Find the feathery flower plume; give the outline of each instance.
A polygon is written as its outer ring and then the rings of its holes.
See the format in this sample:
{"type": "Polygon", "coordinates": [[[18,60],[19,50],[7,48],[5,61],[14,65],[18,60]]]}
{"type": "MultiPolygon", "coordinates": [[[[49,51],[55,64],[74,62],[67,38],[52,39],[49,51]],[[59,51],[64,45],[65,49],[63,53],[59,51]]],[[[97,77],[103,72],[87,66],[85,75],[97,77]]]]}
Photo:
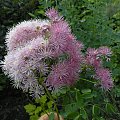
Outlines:
{"type": "Polygon", "coordinates": [[[100,81],[100,83],[103,89],[104,88],[105,90],[109,90],[113,87],[113,83],[110,71],[108,69],[104,69],[102,65],[101,55],[102,56],[106,56],[104,57],[108,58],[106,57],[111,55],[111,52],[109,48],[107,47],[103,47],[105,46],[101,47],[97,49],[95,49],[91,48],[87,49],[87,53],[85,59],[86,59],[86,63],[91,66],[93,66],[94,70],[95,68],[95,73],[96,79],[99,79],[100,81]]]}
{"type": "Polygon", "coordinates": [[[100,80],[100,83],[103,89],[108,90],[110,90],[113,86],[113,81],[112,80],[110,71],[108,69],[100,68],[96,70],[96,78],[100,80]]]}
{"type": "Polygon", "coordinates": [[[107,46],[103,46],[101,47],[100,47],[97,49],[99,56],[103,56],[107,59],[105,60],[108,61],[110,60],[110,57],[112,53],[110,49],[111,48],[105,47],[107,46]]]}
{"type": "Polygon", "coordinates": [[[98,58],[98,51],[96,49],[92,48],[88,48],[87,51],[86,56],[85,60],[86,58],[86,62],[89,66],[90,65],[94,67],[97,68],[101,66],[101,59],[98,58]]]}
{"type": "Polygon", "coordinates": [[[48,77],[47,82],[48,83],[56,88],[60,88],[59,87],[68,85],[69,86],[74,84],[78,77],[78,75],[75,69],[75,66],[73,69],[73,67],[70,63],[69,65],[69,61],[65,61],[67,62],[59,63],[55,66],[53,67],[51,72],[48,77]]]}
{"type": "Polygon", "coordinates": [[[35,90],[36,86],[38,86],[37,78],[36,77],[38,76],[35,76],[35,72],[39,71],[39,73],[43,73],[41,74],[46,75],[47,72],[48,74],[48,67],[43,61],[43,59],[49,57],[49,58],[52,57],[52,53],[47,46],[48,46],[48,42],[42,38],[40,37],[37,38],[30,41],[26,43],[25,47],[17,48],[19,49],[9,52],[5,57],[5,59],[3,63],[3,68],[6,74],[8,74],[9,77],[12,78],[13,82],[13,84],[15,87],[23,89],[25,91],[31,91],[32,88],[32,91],[35,90]]]}
{"type": "Polygon", "coordinates": [[[83,47],[83,44],[82,43],[77,41],[78,40],[73,39],[73,41],[68,42],[66,49],[66,51],[69,55],[70,59],[75,60],[77,62],[82,63],[83,61],[83,56],[81,51],[83,47]]]}
{"type": "MultiPolygon", "coordinates": [[[[83,46],[79,41],[78,43],[73,35],[72,36],[71,30],[67,22],[62,19],[56,19],[56,22],[53,22],[50,27],[50,37],[49,41],[52,46],[53,44],[54,51],[54,55],[55,57],[59,57],[60,55],[65,53],[69,56],[69,60],[64,61],[64,63],[59,63],[54,67],[53,67],[51,72],[48,78],[47,82],[49,83],[56,88],[60,87],[64,85],[73,85],[71,84],[75,83],[76,77],[80,67],[80,63],[82,62],[82,55],[81,50],[83,46]]],[[[53,13],[51,11],[47,11],[47,14],[51,15],[51,14],[55,13],[57,13],[53,15],[56,15],[57,17],[59,16],[57,12],[54,11],[53,13]]],[[[51,19],[49,16],[48,17],[51,19]]]]}
{"type": "Polygon", "coordinates": [[[54,23],[52,24],[50,28],[51,35],[53,35],[54,37],[54,35],[62,33],[67,34],[71,33],[71,31],[69,26],[67,22],[63,21],[58,21],[60,22],[54,23]]]}
{"type": "Polygon", "coordinates": [[[54,22],[57,21],[61,20],[62,18],[62,16],[59,16],[58,12],[53,8],[50,9],[46,11],[46,15],[50,20],[54,22]]]}
{"type": "Polygon", "coordinates": [[[69,36],[71,35],[71,31],[68,24],[66,24],[68,23],[64,21],[60,21],[56,23],[53,23],[50,27],[50,37],[49,41],[52,47],[53,46],[55,50],[55,56],[57,57],[63,53],[66,49],[66,47],[68,44],[68,43],[71,39],[69,36]]]}
{"type": "Polygon", "coordinates": [[[111,50],[109,50],[111,49],[105,46],[101,46],[103,47],[99,47],[97,50],[100,55],[103,55],[108,56],[112,54],[111,50]]]}
{"type": "Polygon", "coordinates": [[[50,21],[45,20],[41,21],[43,20],[28,20],[30,21],[25,21],[18,24],[14,27],[9,30],[6,36],[6,40],[7,46],[9,51],[11,51],[18,48],[18,47],[23,46],[27,43],[25,42],[27,42],[35,38],[36,38],[41,35],[43,30],[44,30],[44,26],[51,24],[48,22],[50,21]]]}
{"type": "Polygon", "coordinates": [[[102,64],[101,56],[105,56],[108,61],[109,58],[108,57],[112,54],[111,50],[107,47],[103,46],[101,47],[97,48],[99,49],[89,48],[87,49],[86,58],[86,63],[93,66],[93,67],[97,68],[103,65],[102,64]]]}

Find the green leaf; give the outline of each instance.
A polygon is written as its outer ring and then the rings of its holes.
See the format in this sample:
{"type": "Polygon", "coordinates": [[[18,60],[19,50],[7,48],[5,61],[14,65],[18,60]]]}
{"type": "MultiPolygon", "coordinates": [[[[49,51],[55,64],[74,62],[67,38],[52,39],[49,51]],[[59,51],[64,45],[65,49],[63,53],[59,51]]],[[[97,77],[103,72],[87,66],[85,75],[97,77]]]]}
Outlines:
{"type": "Polygon", "coordinates": [[[35,111],[35,115],[42,111],[42,107],[40,106],[38,106],[35,111]]]}
{"type": "Polygon", "coordinates": [[[79,91],[77,91],[76,94],[76,100],[79,107],[79,108],[83,107],[84,103],[83,98],[79,91]]]}
{"type": "Polygon", "coordinates": [[[40,99],[36,98],[35,101],[36,103],[40,103],[40,99]]]}
{"type": "Polygon", "coordinates": [[[67,115],[68,115],[76,111],[79,107],[77,104],[78,103],[72,103],[65,106],[65,111],[67,115]]]}
{"type": "Polygon", "coordinates": [[[82,118],[86,120],[88,117],[88,116],[84,108],[83,107],[80,111],[80,113],[82,117],[82,118]]]}
{"type": "Polygon", "coordinates": [[[27,113],[31,114],[30,115],[34,114],[34,112],[36,108],[36,106],[31,104],[27,104],[29,105],[25,105],[24,107],[27,113]]]}
{"type": "Polygon", "coordinates": [[[49,120],[54,120],[54,116],[55,118],[53,111],[49,116],[49,120]]]}
{"type": "Polygon", "coordinates": [[[60,93],[62,94],[66,94],[66,93],[68,89],[67,87],[64,87],[60,88],[60,93]]]}
{"type": "MultiPolygon", "coordinates": [[[[65,120],[74,120],[79,114],[79,112],[75,111],[76,112],[72,112],[68,115],[67,116],[65,120]]],[[[65,116],[64,117],[65,119],[65,116]]]]}
{"type": "Polygon", "coordinates": [[[88,94],[84,94],[81,96],[85,99],[90,99],[94,97],[94,94],[90,93],[86,93],[88,94]]]}
{"type": "Polygon", "coordinates": [[[38,120],[39,116],[37,115],[32,115],[34,116],[30,116],[30,120],[38,120]]]}
{"type": "Polygon", "coordinates": [[[39,14],[45,15],[45,12],[42,10],[37,11],[38,15],[39,14]]]}
{"type": "Polygon", "coordinates": [[[110,112],[115,113],[116,111],[116,110],[114,106],[112,104],[108,103],[107,103],[105,107],[105,108],[108,113],[112,113],[110,112]]]}
{"type": "Polygon", "coordinates": [[[81,115],[79,115],[75,117],[74,120],[79,120],[80,116],[81,115]]]}
{"type": "Polygon", "coordinates": [[[35,18],[36,16],[34,14],[30,13],[28,13],[31,17],[35,18]]]}
{"type": "Polygon", "coordinates": [[[115,92],[115,96],[120,97],[120,89],[118,85],[118,87],[116,86],[114,90],[115,92]]]}
{"type": "Polygon", "coordinates": [[[106,120],[102,117],[95,117],[97,118],[93,119],[94,120],[106,120]]]}
{"type": "Polygon", "coordinates": [[[54,102],[53,101],[49,101],[47,104],[48,108],[52,108],[54,102]]]}
{"type": "Polygon", "coordinates": [[[113,70],[112,73],[115,77],[116,76],[120,75],[120,68],[117,68],[113,70]]]}
{"type": "Polygon", "coordinates": [[[47,96],[45,95],[40,98],[40,102],[43,104],[45,104],[47,100],[47,96]]]}
{"type": "Polygon", "coordinates": [[[96,116],[97,115],[98,115],[100,111],[98,106],[97,105],[93,105],[92,110],[92,114],[96,116]]]}
{"type": "Polygon", "coordinates": [[[82,94],[91,93],[91,89],[82,89],[81,92],[84,93],[82,94]]]}

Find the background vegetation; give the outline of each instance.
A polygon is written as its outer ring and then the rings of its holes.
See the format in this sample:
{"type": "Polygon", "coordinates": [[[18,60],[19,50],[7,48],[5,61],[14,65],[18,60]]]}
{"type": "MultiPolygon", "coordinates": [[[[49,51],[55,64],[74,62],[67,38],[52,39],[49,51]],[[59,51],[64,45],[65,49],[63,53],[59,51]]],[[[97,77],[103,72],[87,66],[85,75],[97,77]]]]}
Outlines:
{"type": "MultiPolygon", "coordinates": [[[[72,101],[73,105],[64,101],[68,101],[64,94],[69,94],[66,89],[61,92],[62,96],[60,98],[65,108],[61,113],[64,111],[67,120],[71,120],[75,119],[76,120],[82,119],[88,120],[86,119],[93,120],[114,120],[112,119],[119,120],[120,118],[120,61],[120,6],[120,1],[118,0],[60,0],[3,0],[5,1],[0,0],[0,14],[1,12],[0,22],[1,26],[0,27],[1,31],[0,32],[0,59],[2,60],[4,55],[6,54],[5,49],[4,41],[6,32],[8,28],[21,21],[26,20],[33,18],[38,18],[42,19],[45,18],[45,10],[49,8],[54,7],[62,14],[69,23],[71,27],[73,32],[78,40],[82,41],[85,45],[85,49],[89,47],[93,47],[97,48],[103,45],[109,46],[112,50],[113,54],[109,63],[104,62],[104,65],[112,70],[112,75],[114,82],[114,88],[109,92],[104,92],[99,89],[98,90],[98,86],[94,87],[92,83],[80,80],[80,83],[75,87],[78,89],[72,89],[71,91],[74,99],[72,101]],[[80,108],[76,108],[79,103],[80,108]],[[80,116],[76,111],[80,111],[80,116]],[[70,117],[74,114],[74,118],[70,117]],[[79,90],[81,94],[78,93],[79,90]]],[[[31,120],[36,120],[36,116],[40,115],[44,111],[38,107],[42,106],[41,105],[41,101],[37,103],[33,101],[31,102],[28,100],[30,106],[25,107],[28,113],[31,113],[31,120]]],[[[3,93],[5,93],[7,87],[10,86],[7,77],[0,70],[0,89],[1,99],[3,99],[3,93]]],[[[53,106],[48,106],[44,109],[49,109],[53,106]]],[[[3,118],[4,115],[5,114],[0,114],[3,118]]],[[[19,94],[20,90],[15,93],[19,94]]],[[[10,120],[6,116],[6,120],[10,120]]],[[[84,76],[88,79],[88,76],[84,76]]],[[[24,99],[29,99],[25,97],[24,99]]],[[[50,102],[49,100],[46,101],[50,102]]],[[[20,101],[23,102],[25,101],[20,101]]],[[[59,99],[59,95],[58,96],[59,99]]]]}

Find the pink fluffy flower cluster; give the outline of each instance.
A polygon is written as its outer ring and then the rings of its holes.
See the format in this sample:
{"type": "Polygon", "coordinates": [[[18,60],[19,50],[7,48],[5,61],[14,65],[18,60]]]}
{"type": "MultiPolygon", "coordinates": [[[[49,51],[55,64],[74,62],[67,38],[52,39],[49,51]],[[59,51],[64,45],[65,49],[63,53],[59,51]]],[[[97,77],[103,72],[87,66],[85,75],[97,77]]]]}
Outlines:
{"type": "Polygon", "coordinates": [[[96,72],[96,78],[99,79],[102,86],[104,88],[107,90],[111,88],[113,84],[110,73],[108,69],[104,69],[102,66],[101,56],[107,56],[111,54],[110,50],[106,47],[101,47],[97,49],[88,48],[86,55],[82,55],[81,49],[83,48],[83,44],[81,42],[77,41],[75,37],[71,32],[71,30],[68,24],[63,18],[64,17],[60,16],[56,10],[52,8],[53,9],[49,9],[46,13],[47,17],[51,20],[35,20],[25,21],[20,23],[11,29],[9,31],[6,36],[7,54],[4,61],[3,62],[3,66],[2,66],[5,73],[6,74],[10,77],[13,84],[16,87],[29,92],[35,97],[39,97],[40,95],[44,94],[42,85],[38,83],[36,73],[43,76],[45,80],[43,82],[47,85],[53,86],[54,88],[58,88],[62,86],[69,85],[69,86],[74,84],[79,78],[79,72],[81,69],[81,64],[87,64],[93,66],[96,72]],[[55,64],[48,64],[50,63],[45,61],[48,60],[48,62],[50,58],[51,59],[57,62],[52,62],[55,64]],[[61,56],[68,56],[64,60],[60,60],[61,56]]]}
{"type": "Polygon", "coordinates": [[[111,71],[110,73],[109,69],[104,68],[102,65],[102,61],[101,57],[105,57],[108,62],[109,59],[111,58],[109,58],[112,53],[111,52],[109,48],[107,47],[99,47],[98,49],[90,48],[87,49],[87,52],[85,57],[86,59],[85,58],[85,63],[92,66],[94,68],[95,72],[95,78],[101,81],[100,82],[100,83],[103,89],[104,88],[106,90],[110,90],[113,86],[113,82],[111,76],[111,71]]]}

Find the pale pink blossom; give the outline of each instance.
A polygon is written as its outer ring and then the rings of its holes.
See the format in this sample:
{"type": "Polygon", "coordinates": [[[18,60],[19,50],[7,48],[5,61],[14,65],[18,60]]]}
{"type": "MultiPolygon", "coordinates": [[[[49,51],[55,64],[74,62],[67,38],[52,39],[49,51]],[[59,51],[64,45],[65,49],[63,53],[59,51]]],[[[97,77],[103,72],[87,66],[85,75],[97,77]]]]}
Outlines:
{"type": "Polygon", "coordinates": [[[16,49],[21,46],[24,46],[27,42],[32,40],[36,38],[41,35],[42,35],[42,31],[44,30],[44,26],[51,24],[48,22],[50,21],[45,20],[41,21],[43,20],[28,20],[30,21],[25,21],[18,24],[14,27],[10,29],[7,33],[6,38],[7,47],[9,51],[16,49]]]}
{"type": "Polygon", "coordinates": [[[38,87],[37,77],[35,73],[39,71],[39,74],[46,75],[48,72],[49,67],[44,63],[44,59],[53,57],[52,56],[52,53],[48,47],[48,42],[42,38],[40,37],[37,38],[31,41],[27,42],[28,43],[24,46],[26,47],[21,47],[13,51],[8,52],[8,53],[5,57],[5,59],[3,63],[3,69],[5,72],[11,78],[13,82],[13,86],[23,89],[25,91],[31,91],[31,89],[35,88],[34,91],[36,88],[37,85],[38,87]]]}

